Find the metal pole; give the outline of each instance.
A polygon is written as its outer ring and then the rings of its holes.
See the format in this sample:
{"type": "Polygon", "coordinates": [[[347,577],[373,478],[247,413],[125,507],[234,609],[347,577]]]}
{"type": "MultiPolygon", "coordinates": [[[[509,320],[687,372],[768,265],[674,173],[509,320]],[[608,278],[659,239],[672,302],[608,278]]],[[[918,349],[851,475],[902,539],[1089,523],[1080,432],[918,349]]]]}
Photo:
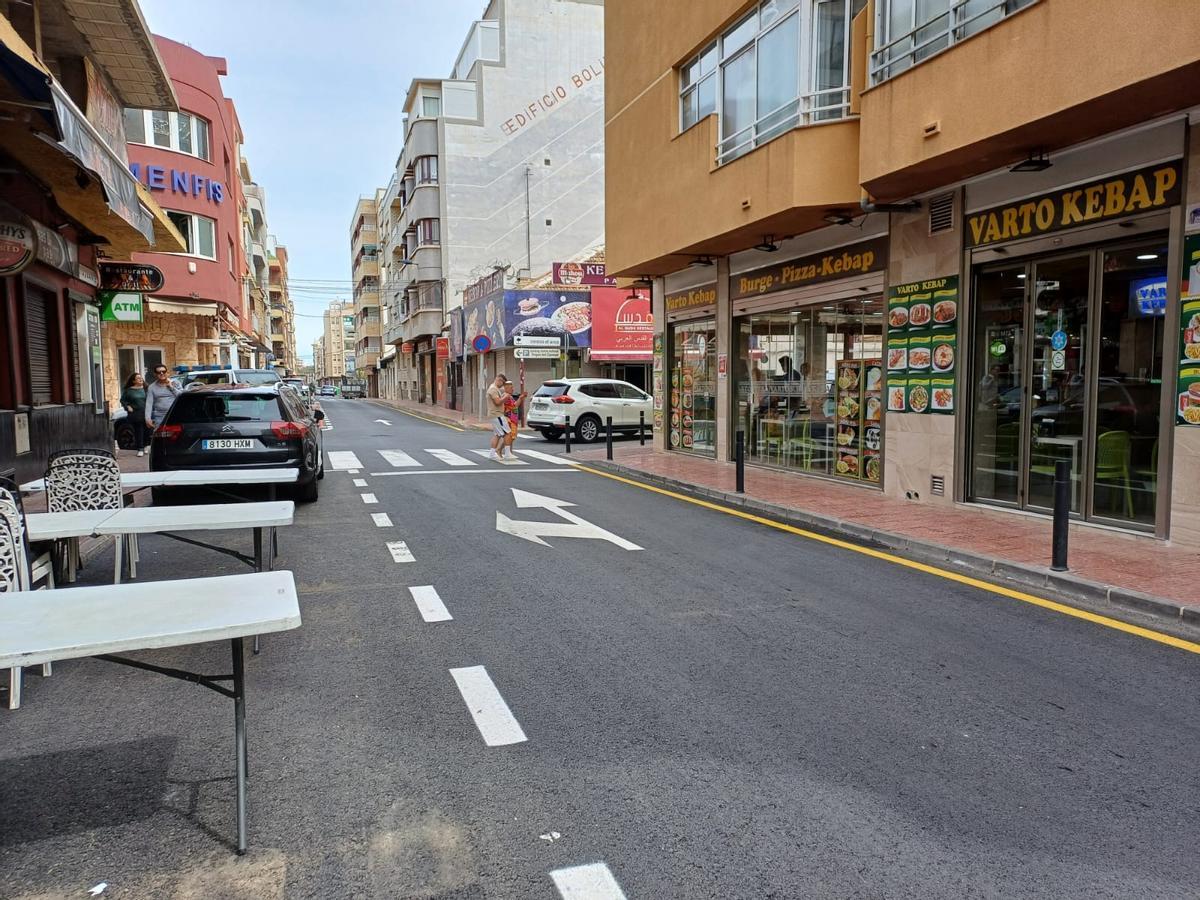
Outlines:
{"type": "Polygon", "coordinates": [[[606,417],[606,454],[609,461],[613,460],[613,438],[612,417],[606,417]]]}
{"type": "Polygon", "coordinates": [[[565,419],[564,433],[565,441],[565,452],[570,455],[571,449],[571,425],[570,416],[566,414],[565,419]]]}
{"type": "Polygon", "coordinates": [[[1052,571],[1067,571],[1069,519],[1071,500],[1071,464],[1069,459],[1058,459],[1055,466],[1053,524],[1052,553],[1052,571]]]}
{"type": "Polygon", "coordinates": [[[645,445],[645,427],[644,410],[639,411],[639,438],[641,447],[645,445]]]}
{"type": "Polygon", "coordinates": [[[244,679],[244,662],[242,637],[232,639],[233,685],[235,711],[236,790],[237,840],[237,852],[240,856],[245,853],[247,845],[247,823],[246,796],[247,760],[245,725],[244,679]]]}
{"type": "Polygon", "coordinates": [[[738,429],[736,433],[735,456],[736,482],[736,492],[740,493],[744,493],[745,489],[744,480],[744,451],[745,435],[743,430],[738,429]]]}

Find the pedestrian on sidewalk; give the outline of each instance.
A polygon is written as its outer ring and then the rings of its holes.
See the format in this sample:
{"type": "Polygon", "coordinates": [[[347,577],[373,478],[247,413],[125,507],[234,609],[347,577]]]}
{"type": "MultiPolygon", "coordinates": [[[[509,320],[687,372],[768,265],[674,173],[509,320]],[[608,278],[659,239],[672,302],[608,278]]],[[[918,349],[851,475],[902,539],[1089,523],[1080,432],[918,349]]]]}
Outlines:
{"type": "Polygon", "coordinates": [[[168,370],[165,365],[159,365],[154,369],[155,381],[146,389],[145,423],[148,430],[152,433],[164,419],[179,392],[179,388],[170,380],[168,370]]]}
{"type": "Polygon", "coordinates": [[[135,446],[139,457],[144,456],[148,443],[146,425],[146,384],[140,372],[134,372],[128,378],[120,398],[120,403],[127,413],[127,420],[130,424],[133,431],[135,446]]]}
{"type": "Polygon", "coordinates": [[[498,374],[487,390],[486,394],[489,418],[493,433],[490,443],[491,451],[488,458],[498,461],[502,459],[502,453],[510,429],[510,425],[505,408],[505,397],[504,386],[507,380],[505,374],[498,374]]]}

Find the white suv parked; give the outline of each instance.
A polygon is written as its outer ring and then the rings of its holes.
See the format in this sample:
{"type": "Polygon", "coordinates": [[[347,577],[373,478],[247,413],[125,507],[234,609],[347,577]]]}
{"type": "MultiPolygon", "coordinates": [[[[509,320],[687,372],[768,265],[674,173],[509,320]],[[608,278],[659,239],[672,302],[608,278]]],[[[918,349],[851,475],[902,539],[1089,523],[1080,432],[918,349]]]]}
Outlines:
{"type": "Polygon", "coordinates": [[[595,441],[604,437],[607,419],[611,416],[614,433],[638,433],[640,422],[644,420],[648,432],[653,424],[653,398],[628,382],[611,379],[593,378],[565,378],[545,382],[533,395],[526,418],[527,425],[540,431],[547,440],[555,441],[562,437],[568,415],[574,437],[583,442],[595,441]]]}

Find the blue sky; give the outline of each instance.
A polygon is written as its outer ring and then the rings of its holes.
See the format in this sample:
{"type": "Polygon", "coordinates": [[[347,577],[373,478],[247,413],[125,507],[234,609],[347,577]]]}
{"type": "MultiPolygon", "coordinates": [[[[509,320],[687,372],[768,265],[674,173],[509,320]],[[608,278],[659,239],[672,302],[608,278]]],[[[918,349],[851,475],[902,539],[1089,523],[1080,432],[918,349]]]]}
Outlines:
{"type": "Polygon", "coordinates": [[[349,297],[349,229],[355,201],[386,183],[401,146],[401,111],[406,90],[413,77],[448,76],[470,24],[484,12],[486,0],[361,0],[337,5],[319,0],[139,0],[150,30],[229,62],[224,90],[237,106],[245,137],[244,151],[254,178],[266,191],[269,229],[289,251],[299,353],[308,359],[321,326],[320,313],[332,298],[349,297]]]}

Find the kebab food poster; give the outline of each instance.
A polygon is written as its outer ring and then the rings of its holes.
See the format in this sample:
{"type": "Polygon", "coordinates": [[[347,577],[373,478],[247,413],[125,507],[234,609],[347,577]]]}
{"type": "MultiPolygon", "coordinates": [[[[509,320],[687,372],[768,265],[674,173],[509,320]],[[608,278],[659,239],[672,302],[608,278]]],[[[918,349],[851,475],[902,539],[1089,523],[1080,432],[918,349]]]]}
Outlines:
{"type": "Polygon", "coordinates": [[[888,309],[887,369],[888,373],[887,407],[889,411],[921,413],[930,412],[952,414],[955,408],[955,376],[957,357],[958,288],[959,280],[956,275],[892,286],[889,292],[888,309]]]}

